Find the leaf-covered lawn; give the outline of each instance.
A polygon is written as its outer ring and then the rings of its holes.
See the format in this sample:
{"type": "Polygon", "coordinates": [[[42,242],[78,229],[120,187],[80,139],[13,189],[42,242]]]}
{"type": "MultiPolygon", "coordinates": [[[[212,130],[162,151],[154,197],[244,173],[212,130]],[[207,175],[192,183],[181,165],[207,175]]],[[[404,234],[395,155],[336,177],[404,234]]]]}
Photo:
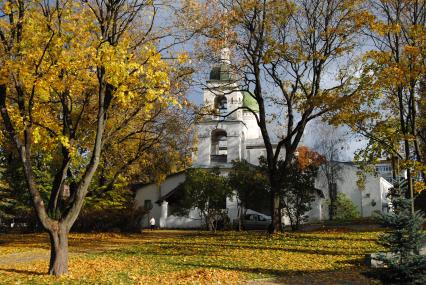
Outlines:
{"type": "Polygon", "coordinates": [[[359,273],[367,268],[362,265],[364,255],[381,249],[375,243],[379,232],[353,232],[329,231],[306,233],[288,233],[271,236],[260,232],[220,232],[213,234],[208,232],[159,230],[140,234],[70,234],[70,275],[58,278],[45,275],[48,265],[48,239],[46,234],[14,235],[0,235],[0,284],[189,284],[234,284],[248,280],[273,277],[287,284],[305,283],[310,285],[314,281],[322,280],[323,284],[337,284],[332,282],[341,275],[348,279],[352,278],[361,284],[368,284],[369,280],[359,273]]]}

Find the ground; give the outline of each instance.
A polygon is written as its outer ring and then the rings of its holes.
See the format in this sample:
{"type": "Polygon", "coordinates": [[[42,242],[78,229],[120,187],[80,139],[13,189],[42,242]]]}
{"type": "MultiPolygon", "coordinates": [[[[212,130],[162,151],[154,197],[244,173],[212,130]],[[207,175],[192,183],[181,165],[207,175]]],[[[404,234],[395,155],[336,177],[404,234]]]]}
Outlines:
{"type": "Polygon", "coordinates": [[[237,284],[378,284],[375,280],[367,279],[363,274],[367,269],[363,264],[365,254],[381,249],[376,243],[379,231],[352,232],[347,230],[324,230],[305,233],[288,233],[271,236],[261,232],[221,232],[215,233],[192,231],[157,230],[152,232],[148,231],[138,234],[101,233],[95,234],[70,234],[70,274],[59,278],[45,275],[48,265],[49,247],[47,234],[0,234],[0,284],[237,284]]]}

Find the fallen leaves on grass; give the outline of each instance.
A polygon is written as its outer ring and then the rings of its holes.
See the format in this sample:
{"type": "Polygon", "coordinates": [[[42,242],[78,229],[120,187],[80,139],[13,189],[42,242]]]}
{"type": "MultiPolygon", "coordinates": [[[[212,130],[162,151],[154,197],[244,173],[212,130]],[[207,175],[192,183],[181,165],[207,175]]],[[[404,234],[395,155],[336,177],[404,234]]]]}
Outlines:
{"type": "MultiPolygon", "coordinates": [[[[220,232],[213,234],[207,232],[185,231],[156,231],[142,234],[118,234],[114,233],[98,234],[70,234],[70,274],[59,278],[45,275],[49,261],[20,262],[19,258],[6,264],[0,264],[0,284],[7,284],[176,284],[234,284],[238,281],[259,278],[291,276],[295,274],[311,274],[316,272],[347,271],[362,268],[360,261],[366,253],[379,250],[376,241],[378,232],[336,232],[288,233],[271,236],[263,233],[251,232],[220,232]]],[[[9,235],[0,235],[0,240],[7,250],[0,246],[0,259],[9,254],[14,246],[19,253],[21,246],[28,250],[47,251],[46,246],[46,235],[25,235],[15,240],[9,235]]]]}

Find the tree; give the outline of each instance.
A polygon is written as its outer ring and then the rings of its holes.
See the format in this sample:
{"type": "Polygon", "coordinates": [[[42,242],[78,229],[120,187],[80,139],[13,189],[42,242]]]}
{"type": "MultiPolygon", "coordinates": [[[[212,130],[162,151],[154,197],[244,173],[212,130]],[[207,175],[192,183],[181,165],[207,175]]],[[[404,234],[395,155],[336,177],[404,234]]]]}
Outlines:
{"type": "Polygon", "coordinates": [[[244,227],[244,217],[246,214],[248,209],[260,209],[268,207],[268,200],[264,198],[268,196],[267,178],[259,167],[252,165],[245,160],[232,162],[232,167],[228,175],[228,182],[233,191],[235,191],[238,204],[239,222],[239,231],[244,227]]]}
{"type": "Polygon", "coordinates": [[[319,171],[326,179],[329,199],[329,220],[333,220],[336,214],[337,186],[337,182],[342,178],[340,173],[342,166],[338,163],[342,158],[344,149],[347,149],[347,145],[345,135],[343,131],[332,126],[318,123],[314,126],[315,132],[315,140],[314,149],[324,157],[324,161],[319,167],[319,171]]]}
{"type": "Polygon", "coordinates": [[[205,223],[207,229],[216,231],[219,222],[224,222],[227,216],[226,207],[226,199],[232,197],[232,190],[227,183],[226,178],[220,175],[219,169],[214,169],[210,170],[204,169],[189,169],[187,172],[186,179],[181,190],[183,190],[182,198],[179,203],[180,212],[186,214],[191,210],[198,210],[201,218],[205,223]]]}
{"type": "Polygon", "coordinates": [[[411,211],[411,201],[404,196],[407,189],[407,183],[403,182],[390,189],[388,196],[391,200],[392,210],[390,213],[381,214],[379,221],[388,230],[378,239],[379,243],[389,250],[390,255],[383,255],[379,257],[387,267],[386,276],[387,281],[396,282],[399,284],[424,284],[426,281],[426,257],[420,254],[420,250],[426,240],[426,236],[423,232],[423,224],[425,221],[424,214],[417,210],[413,215],[411,211]]]}
{"type": "Polygon", "coordinates": [[[2,140],[14,146],[22,166],[34,209],[40,222],[49,235],[51,244],[49,274],[60,275],[68,272],[68,233],[78,216],[111,134],[121,125],[134,125],[132,115],[135,108],[146,117],[157,106],[166,107],[177,103],[177,98],[170,93],[169,66],[161,57],[150,34],[157,8],[152,1],[135,0],[127,1],[31,1],[20,0],[16,1],[4,1],[1,7],[0,32],[0,63],[2,67],[0,77],[0,110],[2,121],[2,140]],[[43,186],[37,176],[40,158],[46,167],[50,168],[53,179],[49,186],[47,198],[42,195],[43,186]],[[70,197],[64,200],[61,194],[67,182],[70,186],[70,197]],[[146,11],[152,18],[141,17],[146,11]]]}
{"type": "MultiPolygon", "coordinates": [[[[420,95],[419,106],[419,130],[418,134],[420,141],[420,146],[422,150],[423,157],[422,158],[423,164],[426,164],[426,79],[424,76],[420,83],[419,90],[420,95]]],[[[422,191],[416,198],[415,204],[416,208],[426,212],[426,191],[422,191]]]]}
{"type": "Polygon", "coordinates": [[[323,161],[323,157],[306,147],[299,147],[297,150],[297,157],[290,163],[291,167],[289,168],[283,167],[284,163],[283,161],[279,161],[279,168],[281,175],[280,186],[281,184],[281,204],[285,215],[289,218],[292,230],[297,230],[302,222],[307,220],[305,213],[311,210],[311,205],[314,200],[316,195],[323,196],[323,193],[315,188],[315,182],[318,172],[318,167],[323,161]]]}
{"type": "MultiPolygon", "coordinates": [[[[362,94],[361,98],[363,103],[360,108],[353,109],[351,105],[341,109],[342,115],[335,118],[338,123],[345,122],[352,127],[354,131],[363,135],[369,140],[366,148],[360,153],[362,158],[372,164],[385,155],[399,161],[400,169],[406,169],[409,183],[408,192],[411,188],[412,180],[420,180],[424,178],[425,166],[421,146],[421,117],[419,113],[420,95],[420,82],[425,73],[425,47],[426,7],[423,1],[390,0],[371,0],[367,2],[368,12],[365,16],[365,27],[362,31],[366,37],[365,41],[374,47],[368,49],[363,56],[363,70],[360,76],[360,81],[358,91],[362,94]]],[[[424,183],[413,183],[415,192],[419,192],[426,187],[424,183]]]]}
{"type": "Polygon", "coordinates": [[[426,165],[426,76],[423,76],[419,86],[419,92],[420,96],[419,101],[419,138],[423,156],[422,159],[426,165]]]}
{"type": "Polygon", "coordinates": [[[355,34],[361,26],[363,12],[358,1],[326,1],[320,0],[288,1],[248,0],[246,1],[209,1],[203,4],[188,0],[186,17],[189,28],[208,37],[209,51],[229,47],[234,54],[235,61],[230,68],[235,71],[240,91],[248,91],[258,104],[259,112],[247,107],[241,107],[253,114],[261,131],[266,151],[267,172],[271,188],[271,203],[273,226],[274,231],[281,229],[278,161],[282,158],[281,168],[285,170],[291,167],[291,161],[309,122],[345,105],[352,105],[355,93],[351,89],[352,75],[351,60],[346,56],[353,51],[355,44],[355,34]],[[269,120],[278,122],[277,145],[273,143],[275,135],[269,126],[269,120]],[[326,77],[328,72],[336,76],[335,80],[326,77]],[[268,104],[272,105],[272,113],[267,108],[268,104]]]}

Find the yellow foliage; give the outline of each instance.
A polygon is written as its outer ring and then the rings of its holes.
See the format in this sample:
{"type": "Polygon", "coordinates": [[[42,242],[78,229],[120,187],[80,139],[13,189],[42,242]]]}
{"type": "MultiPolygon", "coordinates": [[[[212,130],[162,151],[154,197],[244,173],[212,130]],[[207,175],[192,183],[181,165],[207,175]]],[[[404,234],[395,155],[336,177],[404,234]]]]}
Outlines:
{"type": "MultiPolygon", "coordinates": [[[[24,28],[21,41],[6,55],[0,52],[0,81],[8,84],[7,100],[8,110],[17,133],[22,139],[24,127],[32,124],[32,140],[34,144],[33,151],[46,151],[55,156],[63,146],[69,150],[77,165],[83,162],[87,154],[77,152],[77,146],[83,150],[92,150],[97,118],[99,85],[98,71],[103,69],[105,82],[112,86],[112,99],[108,114],[107,133],[112,131],[124,121],[128,122],[120,133],[131,132],[148,120],[160,109],[179,104],[180,100],[171,88],[170,78],[174,71],[168,62],[164,61],[153,42],[147,41],[137,46],[139,39],[129,31],[124,32],[117,44],[112,45],[100,36],[96,18],[92,10],[78,1],[65,1],[62,9],[57,10],[52,7],[50,16],[46,17],[41,10],[41,6],[35,1],[26,5],[25,16],[22,23],[24,28]],[[64,116],[64,108],[69,109],[69,120],[74,123],[79,122],[76,135],[71,139],[64,116]],[[31,106],[31,111],[27,108],[23,113],[18,109],[17,100],[18,92],[17,85],[22,86],[24,106],[31,106]],[[127,116],[137,111],[139,112],[133,119],[127,116]]],[[[8,21],[6,16],[0,19],[0,25],[6,36],[10,35],[14,28],[8,21]]],[[[1,9],[7,14],[13,8],[14,2],[6,1],[1,9]]],[[[187,60],[187,55],[181,54],[179,58],[182,62],[187,60]]],[[[2,52],[7,48],[1,47],[2,52]]],[[[2,136],[1,139],[9,139],[2,136]]]]}
{"type": "Polygon", "coordinates": [[[190,61],[189,54],[186,52],[182,53],[180,53],[177,58],[178,63],[180,64],[184,64],[190,61]]]}

